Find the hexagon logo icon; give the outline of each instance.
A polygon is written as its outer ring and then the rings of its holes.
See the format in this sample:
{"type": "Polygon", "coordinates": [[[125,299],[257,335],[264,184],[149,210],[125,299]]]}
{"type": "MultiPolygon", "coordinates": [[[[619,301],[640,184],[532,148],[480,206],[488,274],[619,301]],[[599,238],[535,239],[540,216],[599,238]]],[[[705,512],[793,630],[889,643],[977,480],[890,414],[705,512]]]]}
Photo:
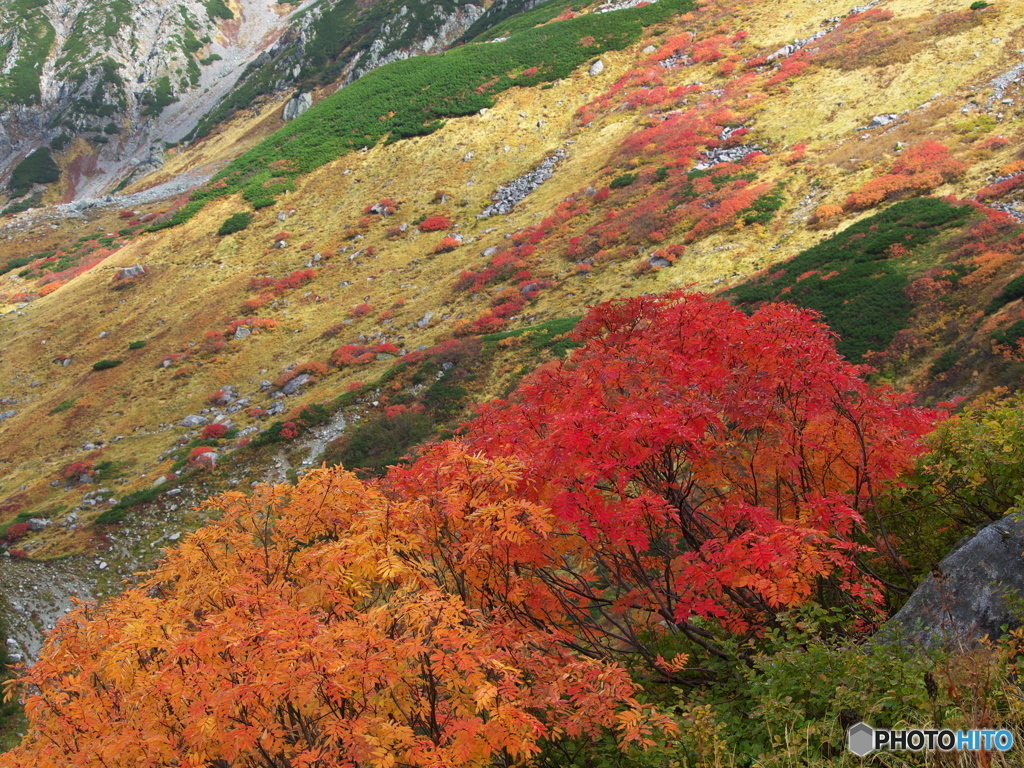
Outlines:
{"type": "Polygon", "coordinates": [[[848,728],[848,749],[855,755],[862,757],[866,756],[873,750],[874,742],[874,729],[870,726],[863,722],[859,722],[848,728]]]}

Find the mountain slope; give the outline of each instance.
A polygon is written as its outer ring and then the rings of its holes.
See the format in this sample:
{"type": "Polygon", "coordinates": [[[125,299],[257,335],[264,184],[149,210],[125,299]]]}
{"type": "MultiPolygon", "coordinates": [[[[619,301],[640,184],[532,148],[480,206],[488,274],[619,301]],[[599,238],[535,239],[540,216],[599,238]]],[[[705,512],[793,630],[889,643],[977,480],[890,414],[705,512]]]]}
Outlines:
{"type": "MultiPolygon", "coordinates": [[[[4,220],[0,235],[0,289],[7,311],[0,319],[1,522],[37,517],[53,523],[18,543],[33,558],[111,549],[86,567],[106,588],[145,563],[169,528],[193,525],[184,503],[219,487],[290,477],[326,458],[376,465],[346,443],[346,435],[392,443],[396,450],[452,426],[471,400],[502,395],[524,372],[568,347],[561,335],[587,307],[613,297],[690,286],[709,291],[731,288],[747,304],[780,297],[803,301],[843,328],[832,307],[855,306],[863,334],[847,354],[875,365],[886,379],[939,397],[980,394],[1019,376],[1024,319],[1017,282],[1024,260],[1015,217],[1021,172],[1019,115],[1022,28],[1014,13],[944,1],[896,0],[854,13],[846,2],[792,2],[726,2],[598,13],[596,8],[539,8],[492,30],[508,40],[390,64],[326,98],[280,132],[277,112],[239,111],[208,136],[169,154],[165,166],[129,191],[190,174],[221,174],[192,196],[83,208],[35,209],[4,220]],[[204,422],[225,423],[231,436],[203,438],[204,422]],[[205,447],[217,453],[215,472],[190,455],[205,447]],[[899,302],[902,315],[884,334],[873,331],[899,302]],[[159,524],[147,525],[147,510],[160,508],[159,524]],[[842,266],[856,260],[866,266],[855,276],[842,266]],[[562,42],[557,62],[542,46],[562,42]],[[782,265],[802,252],[808,267],[782,265]]],[[[184,115],[184,102],[166,107],[156,121],[184,115]]],[[[324,68],[298,74],[311,88],[324,68]]]]}
{"type": "Polygon", "coordinates": [[[0,179],[10,174],[33,151],[52,151],[63,171],[63,183],[46,197],[48,202],[97,197],[161,165],[166,147],[206,134],[233,112],[252,109],[257,101],[298,89],[333,88],[391,59],[442,50],[478,18],[484,7],[476,6],[338,2],[314,0],[298,3],[276,3],[269,0],[193,0],[172,4],[149,0],[137,4],[118,0],[19,0],[0,9],[0,147],[0,179]]]}

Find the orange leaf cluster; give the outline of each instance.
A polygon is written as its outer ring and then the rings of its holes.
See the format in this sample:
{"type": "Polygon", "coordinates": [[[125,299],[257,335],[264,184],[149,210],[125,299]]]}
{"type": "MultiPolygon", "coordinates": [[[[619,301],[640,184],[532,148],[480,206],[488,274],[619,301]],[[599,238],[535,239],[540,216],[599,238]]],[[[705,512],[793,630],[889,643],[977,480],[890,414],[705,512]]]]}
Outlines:
{"type": "Polygon", "coordinates": [[[611,728],[623,743],[648,743],[653,727],[674,728],[671,722],[635,700],[636,687],[623,667],[568,651],[558,628],[524,625],[504,606],[529,605],[558,616],[558,603],[546,599],[531,571],[563,547],[549,511],[507,494],[520,478],[516,461],[475,458],[454,445],[430,467],[387,492],[365,485],[343,470],[316,470],[296,486],[259,487],[252,498],[230,492],[203,505],[221,518],[183,542],[144,582],[101,608],[82,607],[63,620],[25,681],[33,686],[26,705],[31,722],[24,744],[0,758],[0,766],[102,765],[111,768],[218,765],[343,768],[354,765],[487,768],[507,759],[520,764],[537,754],[542,738],[594,736],[611,728]]]}

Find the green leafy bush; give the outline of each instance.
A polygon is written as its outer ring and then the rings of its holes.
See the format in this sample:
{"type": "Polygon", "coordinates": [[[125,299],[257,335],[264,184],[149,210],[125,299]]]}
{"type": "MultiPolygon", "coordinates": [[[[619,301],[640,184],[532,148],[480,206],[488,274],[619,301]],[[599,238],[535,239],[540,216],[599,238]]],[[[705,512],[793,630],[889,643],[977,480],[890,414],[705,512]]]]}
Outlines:
{"type": "Polygon", "coordinates": [[[35,257],[18,257],[13,259],[8,260],[6,264],[0,268],[0,275],[1,275],[27,265],[33,261],[35,257]]]}
{"type": "Polygon", "coordinates": [[[899,203],[854,225],[785,262],[768,268],[762,276],[756,277],[729,292],[740,305],[756,306],[763,302],[783,299],[803,307],[820,311],[824,320],[840,337],[836,347],[851,361],[860,362],[868,350],[880,351],[888,345],[897,331],[905,327],[913,305],[904,290],[908,283],[908,266],[893,253],[906,252],[935,238],[943,229],[963,224],[972,213],[967,206],[955,206],[935,198],[918,198],[899,203]]]}
{"type": "Polygon", "coordinates": [[[936,376],[946,372],[952,368],[957,363],[960,358],[959,354],[956,350],[951,348],[942,353],[933,363],[930,367],[929,372],[931,376],[936,376]]]}
{"type": "Polygon", "coordinates": [[[211,19],[219,19],[229,20],[234,18],[234,14],[223,0],[206,0],[205,5],[208,14],[211,19]]]}
{"type": "Polygon", "coordinates": [[[756,199],[750,207],[739,213],[745,224],[767,224],[773,216],[782,206],[784,201],[783,190],[784,185],[779,184],[770,192],[756,199]]]}
{"type": "Polygon", "coordinates": [[[48,184],[59,180],[60,172],[50,153],[48,148],[39,148],[32,152],[14,168],[8,184],[8,188],[14,196],[21,196],[27,193],[33,184],[48,184]]]}
{"type": "Polygon", "coordinates": [[[429,438],[435,432],[432,420],[425,414],[406,411],[393,416],[383,415],[370,420],[356,428],[351,434],[340,439],[331,445],[325,453],[324,460],[330,464],[340,464],[351,470],[359,470],[378,475],[383,474],[387,467],[399,463],[412,447],[429,438]]]}
{"type": "Polygon", "coordinates": [[[49,415],[55,415],[71,409],[77,403],[77,397],[66,399],[62,401],[49,411],[49,415]]]}
{"type": "Polygon", "coordinates": [[[220,236],[228,235],[245,229],[252,223],[253,217],[250,213],[235,213],[227,218],[216,233],[220,236]]]}
{"type": "Polygon", "coordinates": [[[167,487],[163,485],[144,489],[127,494],[115,505],[104,511],[97,516],[94,522],[101,525],[109,525],[122,523],[128,510],[138,505],[155,501],[167,487]]]}
{"type": "Polygon", "coordinates": [[[134,341],[129,344],[128,347],[131,350],[137,350],[146,347],[146,341],[142,340],[137,340],[139,341],[134,341]]]}
{"type": "Polygon", "coordinates": [[[94,363],[92,367],[94,371],[99,371],[113,368],[122,364],[122,360],[103,359],[94,363]]]}
{"type": "Polygon", "coordinates": [[[998,344],[1015,347],[1020,340],[1024,337],[1024,320],[1018,320],[1006,328],[992,332],[991,338],[998,344]]]}
{"type": "Polygon", "coordinates": [[[615,178],[610,182],[609,187],[611,189],[617,189],[629,186],[635,181],[638,175],[635,173],[625,173],[615,178]]]}
{"type": "Polygon", "coordinates": [[[993,301],[986,307],[985,314],[991,314],[1006,304],[1024,297],[1024,274],[1010,281],[993,301]]]}

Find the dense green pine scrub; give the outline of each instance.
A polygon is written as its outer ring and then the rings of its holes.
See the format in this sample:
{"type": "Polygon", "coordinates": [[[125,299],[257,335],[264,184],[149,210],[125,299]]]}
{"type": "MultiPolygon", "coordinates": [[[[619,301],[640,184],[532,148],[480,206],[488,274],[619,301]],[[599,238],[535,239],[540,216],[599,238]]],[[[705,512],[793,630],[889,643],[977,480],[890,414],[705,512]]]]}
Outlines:
{"type": "Polygon", "coordinates": [[[944,229],[964,224],[971,215],[970,207],[953,205],[934,198],[917,198],[896,204],[853,225],[784,263],[770,267],[763,273],[728,292],[741,305],[754,306],[764,302],[783,300],[821,312],[824,320],[839,336],[836,347],[850,361],[861,362],[866,351],[884,349],[907,323],[911,315],[912,303],[904,291],[909,282],[907,268],[900,257],[915,248],[931,241],[944,229]]]}
{"type": "MultiPolygon", "coordinates": [[[[434,56],[415,57],[383,66],[332,95],[229,165],[212,180],[214,185],[194,193],[194,203],[239,192],[256,208],[271,205],[278,194],[292,188],[294,179],[334,160],[352,150],[430,133],[441,127],[445,118],[469,115],[494,105],[496,95],[514,86],[530,86],[562,78],[603,51],[623,49],[639,39],[645,27],[693,7],[692,0],[663,0],[653,5],[602,14],[591,14],[518,31],[509,41],[469,45],[434,56]]],[[[174,224],[186,220],[200,208],[189,204],[187,216],[176,216],[174,224]]]]}

